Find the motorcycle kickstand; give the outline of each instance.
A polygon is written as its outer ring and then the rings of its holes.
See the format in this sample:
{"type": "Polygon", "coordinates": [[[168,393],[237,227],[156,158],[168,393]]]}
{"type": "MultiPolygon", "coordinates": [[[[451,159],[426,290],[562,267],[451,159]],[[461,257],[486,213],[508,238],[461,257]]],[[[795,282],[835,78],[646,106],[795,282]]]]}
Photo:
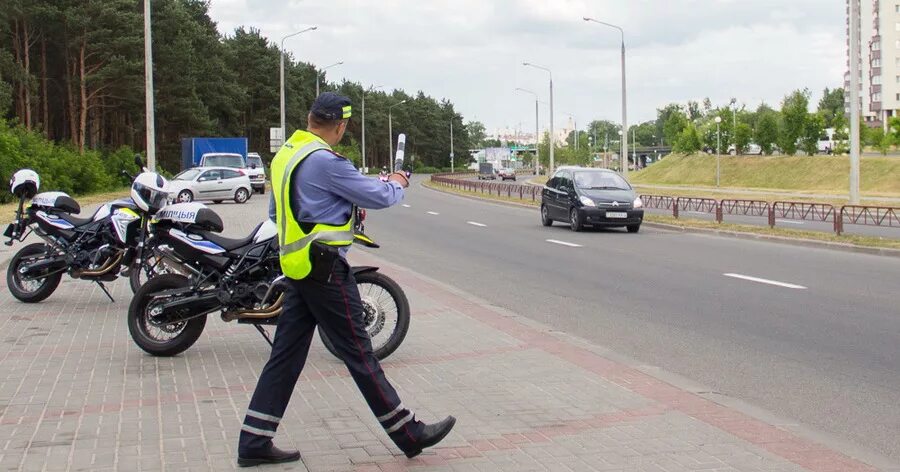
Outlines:
{"type": "Polygon", "coordinates": [[[270,347],[274,347],[273,341],[270,338],[268,334],[262,326],[254,324],[254,326],[259,332],[270,346],[270,347]]]}
{"type": "Polygon", "coordinates": [[[103,283],[104,282],[96,281],[97,284],[108,298],[110,299],[111,303],[115,303],[115,300],[111,295],[103,283]]]}

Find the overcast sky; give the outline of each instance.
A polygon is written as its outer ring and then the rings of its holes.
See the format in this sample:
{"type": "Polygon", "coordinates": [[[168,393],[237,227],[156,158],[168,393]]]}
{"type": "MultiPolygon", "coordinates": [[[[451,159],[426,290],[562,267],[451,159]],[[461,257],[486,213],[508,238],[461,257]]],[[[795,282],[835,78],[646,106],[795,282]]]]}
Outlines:
{"type": "MultiPolygon", "coordinates": [[[[225,35],[241,25],[258,28],[273,41],[308,25],[319,25],[319,30],[286,40],[286,48],[302,60],[323,66],[343,60],[345,64],[327,71],[330,80],[348,79],[366,84],[379,84],[452,100],[467,120],[476,119],[485,123],[489,131],[502,127],[533,129],[534,101],[513,89],[521,87],[536,91],[545,102],[549,98],[547,73],[520,65],[526,60],[553,69],[557,128],[573,113],[581,126],[593,119],[621,120],[619,49],[621,40],[617,31],[581,21],[585,15],[622,26],[626,31],[629,122],[652,120],[661,105],[710,97],[714,103],[726,103],[732,96],[753,107],[763,101],[776,106],[788,91],[808,86],[818,101],[822,88],[841,86],[845,61],[845,0],[211,0],[211,15],[225,35]]],[[[542,127],[547,127],[548,108],[542,104],[542,127]]]]}

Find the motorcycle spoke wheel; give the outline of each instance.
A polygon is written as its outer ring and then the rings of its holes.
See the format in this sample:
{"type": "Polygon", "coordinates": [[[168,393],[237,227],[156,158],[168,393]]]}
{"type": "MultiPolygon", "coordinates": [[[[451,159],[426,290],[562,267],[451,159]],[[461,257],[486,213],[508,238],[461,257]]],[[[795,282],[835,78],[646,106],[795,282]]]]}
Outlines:
{"type": "MultiPolygon", "coordinates": [[[[38,291],[47,283],[48,279],[45,277],[35,277],[23,278],[16,269],[14,275],[13,280],[17,288],[23,292],[30,294],[36,293],[38,291]]],[[[20,264],[15,268],[17,269],[21,266],[39,261],[40,258],[23,259],[22,259],[20,264]]]]}
{"type": "Polygon", "coordinates": [[[383,286],[371,283],[360,283],[358,286],[363,307],[363,315],[366,325],[366,329],[370,336],[373,348],[376,351],[388,343],[396,328],[399,320],[399,309],[395,300],[383,286]]]}
{"type": "Polygon", "coordinates": [[[146,316],[143,317],[143,330],[146,335],[153,340],[159,342],[167,342],[179,336],[188,324],[185,322],[180,322],[161,325],[154,324],[150,320],[154,310],[154,303],[150,303],[147,308],[146,316]]]}

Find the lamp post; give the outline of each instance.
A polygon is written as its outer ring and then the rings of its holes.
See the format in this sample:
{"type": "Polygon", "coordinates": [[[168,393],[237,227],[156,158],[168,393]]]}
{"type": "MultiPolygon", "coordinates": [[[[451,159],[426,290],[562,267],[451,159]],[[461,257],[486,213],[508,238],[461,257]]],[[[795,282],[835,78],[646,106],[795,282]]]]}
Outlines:
{"type": "Polygon", "coordinates": [[[321,71],[318,71],[316,75],[316,96],[318,97],[320,93],[320,77],[327,69],[338,66],[344,64],[343,60],[333,64],[332,64],[321,69],[321,71]]]}
{"type": "Polygon", "coordinates": [[[860,2],[850,1],[849,15],[850,85],[850,111],[849,115],[850,125],[849,145],[850,159],[849,203],[855,205],[859,204],[860,200],[860,78],[860,2]]]}
{"type": "Polygon", "coordinates": [[[400,102],[393,105],[389,106],[389,151],[388,158],[390,165],[391,172],[395,172],[394,165],[394,160],[392,159],[393,147],[392,119],[392,108],[405,104],[408,100],[404,100],[400,102]]]}
{"type": "Polygon", "coordinates": [[[535,175],[538,175],[539,167],[540,163],[539,156],[539,96],[534,92],[526,89],[520,88],[516,88],[515,90],[523,93],[532,94],[535,98],[535,162],[534,169],[535,175]]]}
{"type": "Polygon", "coordinates": [[[147,161],[147,166],[151,171],[155,171],[156,167],[155,142],[155,123],[153,69],[152,48],[151,5],[151,0],[145,0],[144,5],[145,78],[146,143],[147,161]]]}
{"type": "Polygon", "coordinates": [[[280,123],[282,139],[284,142],[286,139],[285,135],[286,125],[285,90],[285,78],[284,59],[285,55],[284,50],[284,43],[286,39],[309,31],[313,31],[317,29],[317,26],[313,26],[297,32],[285,36],[281,39],[280,58],[280,123]]]}
{"type": "Polygon", "coordinates": [[[636,152],[636,126],[632,126],[632,160],[635,164],[635,170],[639,170],[640,166],[637,159],[636,152]]]}
{"type": "MultiPolygon", "coordinates": [[[[624,162],[627,166],[627,148],[623,148],[620,152],[619,161],[619,172],[622,173],[622,166],[624,162]],[[621,153],[625,153],[625,157],[622,156],[621,153]]],[[[625,139],[627,139],[627,133],[623,133],[623,129],[619,129],[618,134],[620,138],[620,143],[625,139]]]]}
{"type": "Polygon", "coordinates": [[[545,67],[533,64],[528,62],[524,62],[523,66],[536,68],[545,71],[549,74],[550,108],[550,129],[549,152],[549,157],[550,161],[547,175],[551,175],[555,166],[554,137],[554,118],[553,99],[554,101],[553,88],[552,71],[545,67]]]}
{"type": "Polygon", "coordinates": [[[720,150],[721,145],[720,134],[720,127],[722,120],[720,116],[718,116],[714,119],[717,125],[717,137],[716,160],[716,187],[720,186],[720,150]]]}
{"type": "Polygon", "coordinates": [[[450,126],[450,153],[451,169],[451,173],[455,173],[454,158],[454,145],[453,120],[451,117],[450,126]]]}
{"type": "MultiPolygon", "coordinates": [[[[627,105],[626,82],[626,51],[624,37],[624,30],[619,26],[604,22],[588,17],[582,17],[585,22],[592,22],[618,30],[621,35],[621,60],[622,104],[622,129],[627,129],[627,105]]],[[[627,161],[627,139],[627,133],[625,133],[622,144],[622,159],[627,161]]],[[[627,162],[622,171],[622,173],[627,176],[627,162]]]]}
{"type": "MultiPolygon", "coordinates": [[[[362,113],[361,114],[361,141],[362,166],[363,172],[367,172],[366,161],[366,141],[365,118],[365,98],[367,91],[363,89],[361,104],[362,113]]],[[[368,89],[368,93],[383,86],[379,85],[377,86],[373,86],[368,89]]]]}

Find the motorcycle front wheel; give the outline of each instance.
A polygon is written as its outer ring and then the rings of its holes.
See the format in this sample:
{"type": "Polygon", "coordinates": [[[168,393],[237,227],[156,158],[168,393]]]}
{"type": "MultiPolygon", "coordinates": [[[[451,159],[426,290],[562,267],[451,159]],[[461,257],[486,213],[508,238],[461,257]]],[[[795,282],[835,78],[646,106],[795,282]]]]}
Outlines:
{"type": "MultiPolygon", "coordinates": [[[[355,276],[363,306],[363,317],[371,340],[374,353],[379,360],[385,359],[398,349],[405,338],[409,328],[410,320],[410,311],[408,299],[399,284],[387,276],[378,272],[366,272],[355,276]]],[[[323,331],[319,329],[320,338],[327,349],[336,357],[341,358],[339,353],[323,331]]]]}
{"type": "Polygon", "coordinates": [[[174,274],[161,274],[147,281],[136,293],[129,307],[128,314],[128,326],[133,341],[144,351],[154,356],[167,357],[174,356],[190,348],[197,340],[203,331],[208,317],[204,316],[162,326],[156,325],[150,322],[150,315],[154,304],[160,302],[159,292],[186,287],[189,283],[188,279],[180,275],[174,274]]]}
{"type": "Polygon", "coordinates": [[[58,272],[39,278],[24,278],[20,273],[20,268],[28,264],[36,262],[48,256],[50,250],[49,246],[39,243],[34,243],[26,246],[17,252],[11,260],[7,269],[7,285],[12,295],[17,299],[26,303],[37,303],[49,297],[56,289],[61,281],[62,273],[58,272]]]}

